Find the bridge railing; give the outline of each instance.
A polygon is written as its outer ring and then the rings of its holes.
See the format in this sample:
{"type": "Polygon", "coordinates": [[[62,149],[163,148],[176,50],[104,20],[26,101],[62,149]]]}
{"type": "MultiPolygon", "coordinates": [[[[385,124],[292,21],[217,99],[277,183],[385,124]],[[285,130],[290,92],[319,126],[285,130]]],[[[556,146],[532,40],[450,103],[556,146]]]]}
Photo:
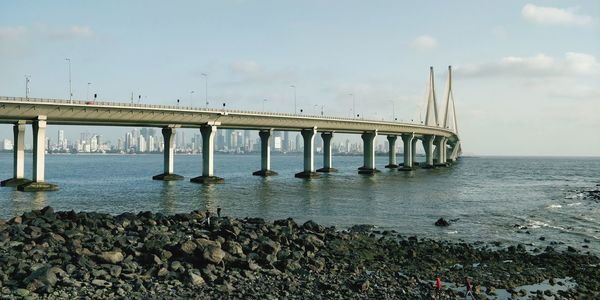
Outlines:
{"type": "Polygon", "coordinates": [[[429,127],[437,129],[445,129],[439,127],[431,126],[427,126],[417,123],[407,123],[391,121],[367,119],[361,119],[340,117],[316,115],[295,114],[275,112],[264,112],[239,110],[196,107],[173,105],[148,104],[119,102],[97,101],[69,100],[61,99],[22,97],[12,97],[0,96],[0,101],[30,102],[35,103],[51,103],[65,105],[107,106],[112,107],[136,108],[155,109],[182,110],[201,112],[228,113],[233,113],[253,115],[272,116],[321,119],[357,122],[372,122],[399,125],[410,126],[429,127]]]}

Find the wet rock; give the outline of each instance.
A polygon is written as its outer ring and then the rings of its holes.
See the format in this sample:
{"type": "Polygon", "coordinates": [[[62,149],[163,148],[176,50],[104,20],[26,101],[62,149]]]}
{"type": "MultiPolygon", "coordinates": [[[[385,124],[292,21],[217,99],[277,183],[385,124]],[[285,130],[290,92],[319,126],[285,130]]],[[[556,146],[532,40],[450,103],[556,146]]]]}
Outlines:
{"type": "Polygon", "coordinates": [[[435,223],[434,225],[436,226],[445,227],[449,226],[451,224],[443,218],[439,218],[435,223]]]}

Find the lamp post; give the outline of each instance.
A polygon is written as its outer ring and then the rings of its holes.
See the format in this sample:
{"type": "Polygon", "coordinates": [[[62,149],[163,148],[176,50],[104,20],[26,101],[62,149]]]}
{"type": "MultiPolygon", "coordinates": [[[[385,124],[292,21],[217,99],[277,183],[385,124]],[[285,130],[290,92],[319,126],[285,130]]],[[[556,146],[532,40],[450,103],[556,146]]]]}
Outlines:
{"type": "Polygon", "coordinates": [[[297,110],[297,101],[296,86],[294,85],[290,85],[291,89],[292,87],[294,91],[294,114],[296,114],[297,110]]]}
{"type": "Polygon", "coordinates": [[[30,77],[32,76],[28,75],[25,75],[26,83],[26,90],[25,97],[26,95],[26,100],[28,100],[29,91],[29,87],[30,77]]]}
{"type": "Polygon", "coordinates": [[[351,93],[347,95],[352,96],[353,103],[352,110],[352,115],[354,116],[356,114],[355,107],[355,95],[352,93],[351,93]]]}
{"type": "Polygon", "coordinates": [[[205,73],[200,74],[205,77],[205,98],[206,106],[207,108],[209,104],[208,99],[208,75],[209,74],[205,73]]]}
{"type": "Polygon", "coordinates": [[[262,106],[262,112],[265,112],[265,102],[269,101],[267,100],[269,99],[263,99],[262,106]]]}
{"type": "Polygon", "coordinates": [[[86,101],[89,101],[89,93],[91,82],[89,82],[87,83],[86,96],[86,101]]]}
{"type": "Polygon", "coordinates": [[[395,113],[395,102],[392,100],[389,101],[392,103],[393,112],[392,119],[393,121],[396,120],[395,113]]]}
{"type": "Polygon", "coordinates": [[[196,91],[190,91],[190,106],[193,106],[193,99],[192,101],[193,97],[193,93],[196,91]]]}
{"type": "Polygon", "coordinates": [[[68,61],[69,79],[69,98],[71,105],[72,103],[72,88],[71,71],[71,59],[69,58],[64,59],[67,61],[68,61]]]}

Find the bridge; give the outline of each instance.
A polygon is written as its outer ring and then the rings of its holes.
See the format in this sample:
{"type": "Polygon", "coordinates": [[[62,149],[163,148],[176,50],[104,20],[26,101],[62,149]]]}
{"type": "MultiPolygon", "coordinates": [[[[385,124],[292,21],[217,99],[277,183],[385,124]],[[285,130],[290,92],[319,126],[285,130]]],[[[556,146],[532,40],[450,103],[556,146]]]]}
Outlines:
{"type": "Polygon", "coordinates": [[[57,186],[45,181],[46,128],[48,124],[59,125],[80,125],[154,127],[162,128],[164,147],[164,169],[162,174],[154,176],[154,180],[182,180],[182,176],[175,174],[173,165],[175,135],[178,128],[199,128],[202,138],[202,175],[189,180],[198,183],[222,183],[225,179],[215,176],[213,164],[214,150],[214,139],[217,128],[257,130],[261,141],[261,169],[252,174],[259,176],[269,176],[278,174],[271,169],[270,158],[270,138],[274,130],[299,131],[303,139],[304,169],[294,176],[301,178],[318,178],[320,172],[335,172],[332,162],[331,141],[335,133],[360,134],[363,142],[364,165],[358,169],[360,174],[373,174],[380,171],[375,166],[375,139],[377,135],[386,135],[389,143],[389,164],[384,167],[409,171],[414,169],[417,141],[422,141],[426,159],[423,168],[431,168],[448,165],[455,162],[461,152],[452,88],[451,66],[449,67],[444,99],[446,108],[442,114],[438,109],[435,90],[433,68],[430,68],[426,115],[424,123],[419,124],[333,117],[205,108],[125,103],[47,99],[23,97],[0,97],[0,123],[13,124],[14,143],[13,154],[13,177],[1,182],[1,186],[16,186],[19,191],[42,191],[57,190],[57,186]],[[33,131],[33,179],[24,178],[25,128],[30,124],[33,131]],[[315,171],[314,163],[314,137],[319,132],[323,140],[323,167],[315,171]],[[403,163],[399,165],[396,161],[396,138],[400,136],[404,146],[403,163]]]}

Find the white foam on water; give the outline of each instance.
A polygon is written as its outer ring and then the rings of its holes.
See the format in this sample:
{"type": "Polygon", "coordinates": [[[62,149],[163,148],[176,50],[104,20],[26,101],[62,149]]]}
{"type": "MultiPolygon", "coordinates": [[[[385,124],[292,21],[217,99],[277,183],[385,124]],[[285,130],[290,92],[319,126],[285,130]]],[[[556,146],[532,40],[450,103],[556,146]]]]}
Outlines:
{"type": "Polygon", "coordinates": [[[457,231],[449,231],[445,233],[449,234],[456,234],[459,232],[457,231]]]}
{"type": "Polygon", "coordinates": [[[566,205],[570,207],[574,206],[578,206],[582,204],[581,202],[577,202],[568,204],[566,205]]]}
{"type": "Polygon", "coordinates": [[[558,204],[553,204],[547,207],[548,208],[562,208],[562,205],[558,204]]]}

